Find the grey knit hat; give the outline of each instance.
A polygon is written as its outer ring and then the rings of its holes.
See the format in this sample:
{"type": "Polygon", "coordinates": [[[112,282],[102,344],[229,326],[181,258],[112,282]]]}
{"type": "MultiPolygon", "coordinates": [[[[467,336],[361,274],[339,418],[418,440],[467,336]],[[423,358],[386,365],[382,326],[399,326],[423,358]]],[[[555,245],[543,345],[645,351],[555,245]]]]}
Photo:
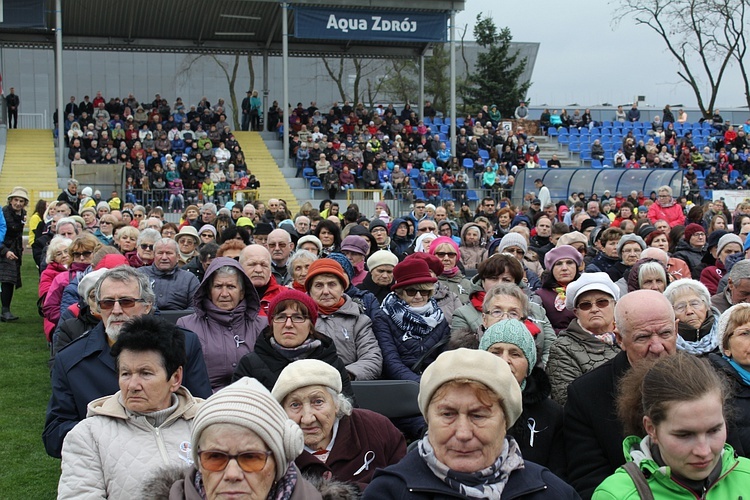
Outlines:
{"type": "Polygon", "coordinates": [[[528,244],[525,238],[521,234],[512,232],[505,235],[502,239],[497,249],[497,253],[501,253],[508,247],[514,246],[522,249],[524,253],[528,252],[528,244]]]}
{"type": "MultiPolygon", "coordinates": [[[[494,344],[501,342],[515,345],[520,348],[526,358],[528,365],[526,376],[530,375],[531,372],[536,363],[537,357],[536,347],[534,339],[529,331],[523,323],[516,319],[504,319],[492,325],[486,330],[481,338],[479,346],[480,350],[486,351],[494,344]]],[[[521,385],[522,391],[525,387],[525,379],[521,385]]]]}
{"type": "Polygon", "coordinates": [[[717,247],[717,255],[721,254],[724,247],[731,243],[736,243],[743,249],[744,243],[739,236],[733,233],[729,233],[722,236],[719,241],[717,247]]]}
{"type": "Polygon", "coordinates": [[[271,451],[276,463],[276,481],[283,477],[290,463],[298,457],[303,450],[304,442],[303,432],[296,423],[290,420],[281,406],[264,386],[255,379],[244,377],[219,391],[208,398],[198,411],[194,419],[191,437],[192,455],[194,462],[198,464],[198,447],[201,435],[205,429],[214,424],[231,424],[249,429],[261,438],[271,451]]]}
{"type": "Polygon", "coordinates": [[[626,234],[621,237],[618,243],[617,248],[617,254],[621,257],[622,252],[622,248],[628,243],[634,242],[639,244],[641,251],[646,248],[646,244],[644,240],[640,236],[633,234],[626,234]]]}

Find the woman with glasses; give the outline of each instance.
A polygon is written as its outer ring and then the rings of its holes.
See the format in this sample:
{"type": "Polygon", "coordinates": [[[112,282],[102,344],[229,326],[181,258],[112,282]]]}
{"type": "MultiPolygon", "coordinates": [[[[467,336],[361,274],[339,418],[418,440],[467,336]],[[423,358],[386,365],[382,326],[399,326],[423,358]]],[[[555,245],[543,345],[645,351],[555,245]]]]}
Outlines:
{"type": "Polygon", "coordinates": [[[432,242],[429,248],[429,253],[436,256],[442,261],[444,268],[443,273],[438,276],[438,280],[442,283],[447,286],[450,291],[457,295],[462,304],[468,303],[469,299],[469,291],[471,288],[471,283],[464,275],[458,265],[461,259],[461,253],[458,245],[452,238],[446,237],[439,237],[432,242]]]}
{"type": "Polygon", "coordinates": [[[183,466],[191,458],[189,445],[191,424],[201,400],[194,397],[182,384],[184,367],[186,363],[185,339],[183,332],[174,326],[147,314],[124,325],[111,351],[116,360],[119,391],[113,395],[94,400],[88,406],[88,417],[66,435],[62,450],[62,469],[57,496],[62,499],[87,497],[110,498],[132,498],[141,489],[142,481],[158,468],[183,466]]]}
{"type": "Polygon", "coordinates": [[[255,378],[267,388],[272,389],[282,371],[286,366],[299,359],[317,359],[325,362],[337,369],[341,376],[343,393],[352,399],[354,396],[349,377],[344,364],[338,355],[333,340],[314,329],[318,318],[318,307],[310,296],[293,289],[284,289],[270,301],[268,311],[269,325],[263,330],[256,341],[252,352],[244,356],[238,364],[233,376],[233,382],[247,376],[255,378]]]}
{"type": "Polygon", "coordinates": [[[152,229],[145,229],[139,233],[135,251],[126,252],[125,256],[128,260],[129,265],[136,268],[152,265],[155,257],[154,246],[157,240],[162,239],[159,231],[152,229]]]}
{"type": "Polygon", "coordinates": [[[721,313],[711,305],[711,296],[705,285],[698,281],[690,279],[682,279],[674,282],[665,289],[664,295],[671,303],[678,321],[678,331],[677,346],[678,350],[683,350],[695,355],[706,355],[717,350],[718,340],[716,333],[718,326],[719,318],[721,313]]]}
{"type": "Polygon", "coordinates": [[[238,262],[232,258],[217,256],[210,264],[193,299],[194,313],[178,319],[177,324],[196,333],[200,341],[213,392],[215,392],[230,384],[234,369],[242,357],[251,352],[260,334],[267,326],[267,318],[259,315],[260,301],[254,287],[238,262]]]}
{"type": "Polygon", "coordinates": [[[114,246],[114,230],[117,219],[113,216],[109,214],[104,214],[99,220],[99,225],[93,233],[100,241],[104,245],[114,246]]]}
{"type": "Polygon", "coordinates": [[[685,216],[682,207],[672,196],[672,187],[665,185],[658,188],[656,201],[648,208],[648,217],[652,224],[661,219],[668,221],[670,227],[674,227],[678,225],[683,225],[685,221],[685,216]]]}
{"type": "Polygon", "coordinates": [[[675,248],[674,257],[682,260],[686,263],[690,270],[691,276],[694,280],[700,280],[701,273],[706,266],[703,260],[705,253],[705,247],[707,242],[705,229],[700,224],[690,223],[685,228],[683,238],[679,240],[675,248]]]}
{"type": "Polygon", "coordinates": [[[567,401],[567,386],[579,377],[616,356],[620,350],[615,340],[615,325],[614,316],[615,304],[619,297],[619,288],[605,272],[585,273],[566,288],[565,306],[574,313],[575,317],[566,329],[558,333],[558,337],[552,344],[546,369],[552,385],[552,398],[563,406],[567,401]]]}

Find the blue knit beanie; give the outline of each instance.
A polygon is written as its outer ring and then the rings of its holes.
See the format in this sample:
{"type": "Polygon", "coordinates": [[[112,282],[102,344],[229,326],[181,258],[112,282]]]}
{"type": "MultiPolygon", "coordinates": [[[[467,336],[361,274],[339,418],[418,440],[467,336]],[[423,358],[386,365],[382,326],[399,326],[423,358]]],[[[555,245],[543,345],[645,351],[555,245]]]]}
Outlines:
{"type": "Polygon", "coordinates": [[[350,281],[354,275],[354,271],[353,267],[351,263],[346,256],[341,253],[336,252],[329,254],[328,258],[333,260],[339,263],[347,274],[350,281]]]}
{"type": "MultiPolygon", "coordinates": [[[[506,319],[498,322],[489,327],[481,338],[478,349],[487,351],[492,345],[500,342],[512,344],[518,346],[524,354],[528,362],[527,377],[531,372],[536,363],[537,358],[536,347],[533,336],[521,321],[514,319],[506,319]]],[[[525,379],[520,386],[523,391],[525,385],[525,379]]]]}

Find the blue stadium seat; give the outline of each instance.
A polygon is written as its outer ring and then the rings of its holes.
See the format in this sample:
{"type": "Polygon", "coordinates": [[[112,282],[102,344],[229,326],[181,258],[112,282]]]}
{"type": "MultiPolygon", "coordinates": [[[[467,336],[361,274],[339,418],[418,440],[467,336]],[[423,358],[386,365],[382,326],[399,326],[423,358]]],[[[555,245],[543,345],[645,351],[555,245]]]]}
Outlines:
{"type": "Polygon", "coordinates": [[[424,192],[420,189],[414,189],[413,193],[416,200],[417,199],[425,199],[425,197],[424,192]]]}
{"type": "Polygon", "coordinates": [[[470,202],[475,202],[479,200],[479,198],[477,194],[474,190],[467,190],[466,197],[467,195],[467,200],[470,202]]]}
{"type": "Polygon", "coordinates": [[[433,120],[433,123],[436,125],[443,125],[444,121],[443,122],[443,118],[439,117],[435,117],[433,120]]]}
{"type": "Polygon", "coordinates": [[[543,168],[547,168],[547,161],[544,159],[540,159],[539,162],[540,167],[543,168]]]}
{"type": "Polygon", "coordinates": [[[433,123],[431,118],[429,117],[425,117],[423,120],[424,125],[429,126],[427,125],[431,125],[433,123]]]}
{"type": "Polygon", "coordinates": [[[602,168],[602,162],[599,160],[591,160],[592,166],[592,168],[602,168]]]}
{"type": "Polygon", "coordinates": [[[740,175],[740,171],[736,170],[732,170],[730,173],[729,179],[733,181],[733,180],[737,179],[740,175]]]}
{"type": "Polygon", "coordinates": [[[554,137],[558,136],[558,129],[554,127],[549,127],[547,131],[549,137],[554,137]]]}
{"type": "Polygon", "coordinates": [[[580,152],[581,150],[581,146],[579,142],[571,141],[568,145],[570,151],[573,152],[580,152]]]}
{"type": "Polygon", "coordinates": [[[314,169],[309,167],[303,169],[302,175],[304,179],[308,180],[317,178],[317,176],[314,169]]]}
{"type": "Polygon", "coordinates": [[[461,127],[464,126],[465,121],[464,118],[457,118],[456,121],[456,125],[457,127],[461,127]]]}
{"type": "Polygon", "coordinates": [[[464,168],[469,169],[473,169],[474,165],[474,163],[472,159],[470,158],[465,158],[462,164],[464,168]]]}
{"type": "Polygon", "coordinates": [[[489,155],[488,151],[484,150],[485,149],[480,149],[479,151],[479,155],[482,159],[486,161],[489,159],[489,155]]]}
{"type": "Polygon", "coordinates": [[[311,192],[311,198],[315,199],[314,198],[314,192],[318,190],[324,190],[322,183],[319,178],[309,179],[309,183],[308,187],[310,188],[311,192]]]}

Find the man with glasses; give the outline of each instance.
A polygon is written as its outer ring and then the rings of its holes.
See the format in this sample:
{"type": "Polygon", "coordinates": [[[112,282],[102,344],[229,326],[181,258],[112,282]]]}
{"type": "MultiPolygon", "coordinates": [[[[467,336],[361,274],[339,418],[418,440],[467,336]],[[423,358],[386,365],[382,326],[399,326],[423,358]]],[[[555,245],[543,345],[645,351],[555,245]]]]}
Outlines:
{"type": "Polygon", "coordinates": [[[482,201],[480,206],[477,210],[476,216],[483,216],[487,218],[495,227],[498,223],[498,216],[496,210],[496,203],[494,199],[489,197],[485,197],[482,201]]]}
{"type": "Polygon", "coordinates": [[[274,229],[268,236],[267,242],[266,246],[271,254],[272,264],[272,273],[279,285],[285,286],[292,281],[287,264],[291,253],[294,249],[294,244],[292,241],[290,233],[283,229],[274,229]]]}
{"type": "MultiPolygon", "coordinates": [[[[69,431],[86,416],[88,404],[95,399],[113,394],[118,391],[118,378],[115,360],[110,354],[111,345],[116,341],[122,327],[127,321],[153,312],[155,297],[147,276],[128,266],[120,266],[105,272],[95,284],[95,297],[101,316],[101,322],[89,332],[70,344],[56,355],[51,375],[52,391],[47,410],[43,439],[47,453],[53,457],[60,458],[63,440],[69,431]]],[[[193,332],[182,330],[185,335],[185,348],[188,361],[184,368],[184,384],[195,397],[208,398],[212,392],[199,340],[193,332]]]]}
{"type": "Polygon", "coordinates": [[[643,362],[674,354],[677,349],[677,323],[671,304],[662,293],[652,290],[637,290],[627,294],[618,301],[614,309],[615,328],[613,333],[621,350],[610,360],[572,382],[568,388],[563,431],[566,445],[567,465],[567,479],[584,499],[590,498],[597,486],[625,462],[622,451],[623,427],[618,418],[615,401],[620,380],[630,368],[643,362]]]}
{"type": "Polygon", "coordinates": [[[416,199],[413,206],[413,211],[403,218],[412,220],[414,226],[417,226],[420,221],[425,218],[426,214],[425,215],[426,201],[423,199],[416,199]]]}
{"type": "Polygon", "coordinates": [[[156,296],[155,303],[159,310],[184,310],[192,308],[193,298],[201,283],[191,272],[178,268],[179,252],[177,242],[168,238],[163,238],[156,241],[154,245],[154,260],[151,265],[141,268],[141,272],[151,278],[151,285],[156,296]]]}

